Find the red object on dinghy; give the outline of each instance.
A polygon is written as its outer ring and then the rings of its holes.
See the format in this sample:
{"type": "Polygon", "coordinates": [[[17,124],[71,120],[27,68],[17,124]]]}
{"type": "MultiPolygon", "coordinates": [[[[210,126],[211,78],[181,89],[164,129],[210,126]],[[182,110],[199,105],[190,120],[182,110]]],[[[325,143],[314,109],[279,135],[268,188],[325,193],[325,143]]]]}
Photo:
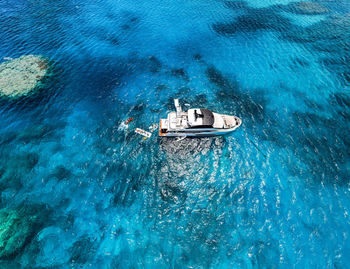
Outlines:
{"type": "Polygon", "coordinates": [[[123,123],[126,125],[132,121],[134,119],[132,117],[128,119],[123,123]]]}

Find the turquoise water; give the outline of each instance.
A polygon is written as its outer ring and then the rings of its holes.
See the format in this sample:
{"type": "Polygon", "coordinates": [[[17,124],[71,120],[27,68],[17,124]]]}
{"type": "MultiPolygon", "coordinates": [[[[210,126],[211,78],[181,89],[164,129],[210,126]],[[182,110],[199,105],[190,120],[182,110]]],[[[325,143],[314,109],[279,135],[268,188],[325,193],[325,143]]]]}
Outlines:
{"type": "Polygon", "coordinates": [[[348,62],[350,58],[350,6],[348,0],[330,1],[315,1],[327,10],[303,15],[291,6],[291,1],[279,0],[219,1],[209,0],[181,1],[76,0],[46,1],[42,0],[14,1],[2,0],[0,4],[0,57],[18,57],[25,54],[42,54],[51,59],[55,76],[47,83],[46,90],[35,96],[16,101],[0,100],[0,166],[1,208],[33,208],[28,215],[37,214],[36,225],[31,226],[26,243],[10,256],[1,258],[2,268],[324,268],[346,268],[350,260],[349,224],[350,136],[350,68],[348,62]],[[133,132],[135,127],[146,128],[173,110],[173,97],[180,98],[181,102],[239,116],[244,122],[237,131],[225,137],[177,140],[157,138],[156,132],[148,141],[133,132]],[[135,118],[128,129],[121,129],[120,124],[129,117],[135,118]]]}

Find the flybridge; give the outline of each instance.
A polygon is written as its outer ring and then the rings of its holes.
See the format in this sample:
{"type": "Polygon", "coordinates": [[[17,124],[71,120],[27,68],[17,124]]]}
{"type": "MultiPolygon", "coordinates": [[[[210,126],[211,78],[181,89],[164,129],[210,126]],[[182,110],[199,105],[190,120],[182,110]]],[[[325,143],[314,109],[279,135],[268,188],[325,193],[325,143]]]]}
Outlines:
{"type": "Polygon", "coordinates": [[[206,126],[208,128],[212,128],[214,123],[214,115],[210,110],[206,109],[189,109],[188,113],[188,117],[189,125],[193,127],[202,127],[206,126]]]}

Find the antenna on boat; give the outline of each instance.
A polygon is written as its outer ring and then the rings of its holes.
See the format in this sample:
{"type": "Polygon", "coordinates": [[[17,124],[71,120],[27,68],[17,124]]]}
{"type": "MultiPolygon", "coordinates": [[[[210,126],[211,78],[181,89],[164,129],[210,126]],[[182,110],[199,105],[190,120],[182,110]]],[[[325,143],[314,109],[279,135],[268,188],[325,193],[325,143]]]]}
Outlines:
{"type": "Polygon", "coordinates": [[[181,117],[182,108],[181,107],[179,103],[179,99],[174,99],[174,104],[176,108],[176,115],[177,117],[181,117]]]}

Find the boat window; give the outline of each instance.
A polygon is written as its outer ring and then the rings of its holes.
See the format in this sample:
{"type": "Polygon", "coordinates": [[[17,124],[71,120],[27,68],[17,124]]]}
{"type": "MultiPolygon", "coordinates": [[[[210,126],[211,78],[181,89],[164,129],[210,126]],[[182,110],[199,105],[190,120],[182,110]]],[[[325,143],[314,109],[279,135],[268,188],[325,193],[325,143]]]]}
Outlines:
{"type": "Polygon", "coordinates": [[[213,126],[211,125],[197,125],[193,126],[190,126],[190,129],[194,129],[205,128],[213,128],[213,126]]]}

